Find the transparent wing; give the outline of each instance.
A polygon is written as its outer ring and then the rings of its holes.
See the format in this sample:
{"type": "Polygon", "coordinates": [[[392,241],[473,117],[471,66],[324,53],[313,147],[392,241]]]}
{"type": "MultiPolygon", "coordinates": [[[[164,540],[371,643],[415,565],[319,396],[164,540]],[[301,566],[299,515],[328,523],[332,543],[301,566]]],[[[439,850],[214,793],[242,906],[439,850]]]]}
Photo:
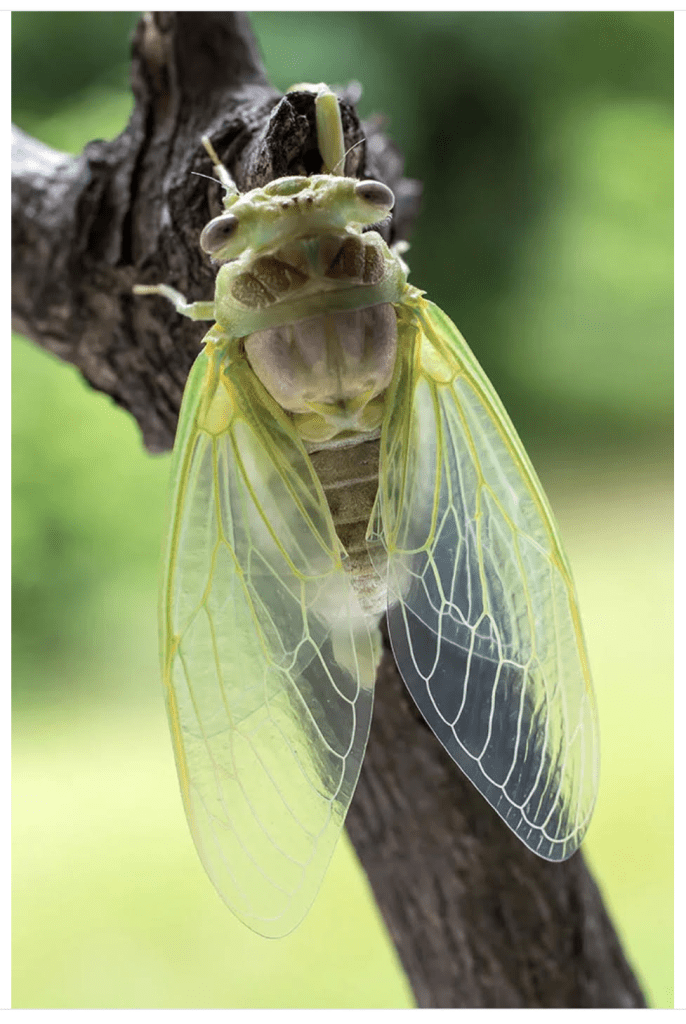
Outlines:
{"type": "Polygon", "coordinates": [[[525,844],[545,859],[562,860],[574,853],[586,831],[596,795],[599,757],[596,711],[573,583],[547,500],[503,406],[454,324],[436,307],[413,292],[409,304],[398,308],[401,363],[397,368],[381,443],[380,487],[370,533],[386,544],[389,580],[389,631],[398,667],[417,705],[446,750],[525,844]]]}
{"type": "Polygon", "coordinates": [[[226,904],[247,926],[266,936],[284,936],[298,924],[313,901],[330,858],[354,790],[368,735],[379,646],[351,591],[326,501],[306,454],[283,415],[262,390],[244,361],[224,366],[210,344],[194,366],[184,397],[173,467],[173,499],[161,609],[163,675],[180,783],[191,831],[204,866],[226,904]]]}

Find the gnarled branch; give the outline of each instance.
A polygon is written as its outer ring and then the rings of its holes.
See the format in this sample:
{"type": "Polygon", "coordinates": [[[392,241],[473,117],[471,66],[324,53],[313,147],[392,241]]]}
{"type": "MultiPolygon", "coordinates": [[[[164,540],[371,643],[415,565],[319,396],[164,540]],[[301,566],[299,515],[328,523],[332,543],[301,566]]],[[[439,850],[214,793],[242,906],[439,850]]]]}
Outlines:
{"type": "MultiPolygon", "coordinates": [[[[172,445],[183,388],[204,329],[178,316],[164,300],[138,300],[132,294],[133,283],[168,282],[194,300],[212,297],[215,275],[196,244],[201,228],[221,207],[221,189],[191,173],[212,174],[199,138],[207,132],[242,191],[284,175],[319,170],[312,96],[301,92],[282,97],[267,81],[246,15],[231,13],[158,13],[142,18],[133,40],[134,111],[126,130],[112,142],[93,142],[76,158],[57,153],[15,129],[13,143],[13,321],[15,328],[78,367],[94,387],[107,393],[136,418],[150,451],[166,450],[172,445]]],[[[580,853],[561,865],[540,861],[517,840],[447,756],[416,711],[387,649],[377,683],[376,707],[368,751],[346,824],[421,1007],[585,1007],[642,1006],[644,1001],[580,853]]],[[[340,95],[347,144],[367,139],[350,154],[347,173],[382,180],[394,190],[397,202],[389,238],[404,237],[417,209],[418,185],[403,177],[401,156],[375,123],[359,125],[353,89],[340,95]]]]}

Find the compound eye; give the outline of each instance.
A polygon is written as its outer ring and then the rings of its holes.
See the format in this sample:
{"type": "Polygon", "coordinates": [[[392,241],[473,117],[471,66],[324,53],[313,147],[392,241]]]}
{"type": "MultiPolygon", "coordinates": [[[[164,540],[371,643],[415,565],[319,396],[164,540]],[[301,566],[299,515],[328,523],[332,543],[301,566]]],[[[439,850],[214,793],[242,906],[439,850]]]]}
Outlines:
{"type": "Polygon", "coordinates": [[[375,180],[365,180],[358,183],[355,187],[355,193],[358,198],[375,207],[381,210],[391,210],[395,202],[395,198],[392,190],[385,185],[375,180]]]}
{"type": "Polygon", "coordinates": [[[211,255],[221,250],[235,235],[239,222],[235,215],[228,213],[215,218],[209,222],[203,230],[200,237],[200,245],[203,251],[211,255]]]}

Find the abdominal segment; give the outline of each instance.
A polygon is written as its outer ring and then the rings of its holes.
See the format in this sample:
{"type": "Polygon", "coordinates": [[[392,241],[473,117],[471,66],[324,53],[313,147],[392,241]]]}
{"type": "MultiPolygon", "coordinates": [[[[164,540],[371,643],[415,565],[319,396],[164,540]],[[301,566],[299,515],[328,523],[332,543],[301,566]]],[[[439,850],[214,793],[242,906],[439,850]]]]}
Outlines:
{"type": "MultiPolygon", "coordinates": [[[[329,446],[310,452],[310,458],[324,490],[337,533],[349,557],[346,566],[351,574],[353,584],[362,608],[369,616],[379,617],[386,609],[386,584],[374,567],[366,539],[366,533],[378,487],[380,439],[376,438],[344,444],[333,443],[329,446]]],[[[383,564],[386,552],[377,540],[373,556],[377,567],[383,564]]]]}

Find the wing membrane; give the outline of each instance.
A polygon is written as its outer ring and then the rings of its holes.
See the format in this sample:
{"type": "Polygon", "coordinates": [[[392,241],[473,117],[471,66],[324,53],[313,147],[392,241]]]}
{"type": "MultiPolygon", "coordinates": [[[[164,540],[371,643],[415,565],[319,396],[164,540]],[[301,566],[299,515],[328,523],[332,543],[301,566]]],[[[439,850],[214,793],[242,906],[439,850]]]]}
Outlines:
{"type": "Polygon", "coordinates": [[[391,411],[382,436],[380,487],[371,533],[387,545],[389,588],[389,631],[398,666],[411,694],[444,747],[525,844],[547,859],[563,860],[578,848],[590,818],[597,786],[598,746],[596,711],[573,584],[548,503],[505,410],[457,329],[439,309],[417,296],[399,311],[399,350],[403,353],[389,400],[391,411]]]}
{"type": "Polygon", "coordinates": [[[173,468],[173,509],[162,598],[163,672],[179,777],[190,828],[205,868],[226,904],[252,929],[270,937],[288,934],[302,918],[315,896],[339,834],[356,783],[368,735],[379,646],[352,593],[326,500],[305,452],[284,417],[265,395],[245,363],[222,364],[211,345],[193,367],[184,399],[173,468]]]}

